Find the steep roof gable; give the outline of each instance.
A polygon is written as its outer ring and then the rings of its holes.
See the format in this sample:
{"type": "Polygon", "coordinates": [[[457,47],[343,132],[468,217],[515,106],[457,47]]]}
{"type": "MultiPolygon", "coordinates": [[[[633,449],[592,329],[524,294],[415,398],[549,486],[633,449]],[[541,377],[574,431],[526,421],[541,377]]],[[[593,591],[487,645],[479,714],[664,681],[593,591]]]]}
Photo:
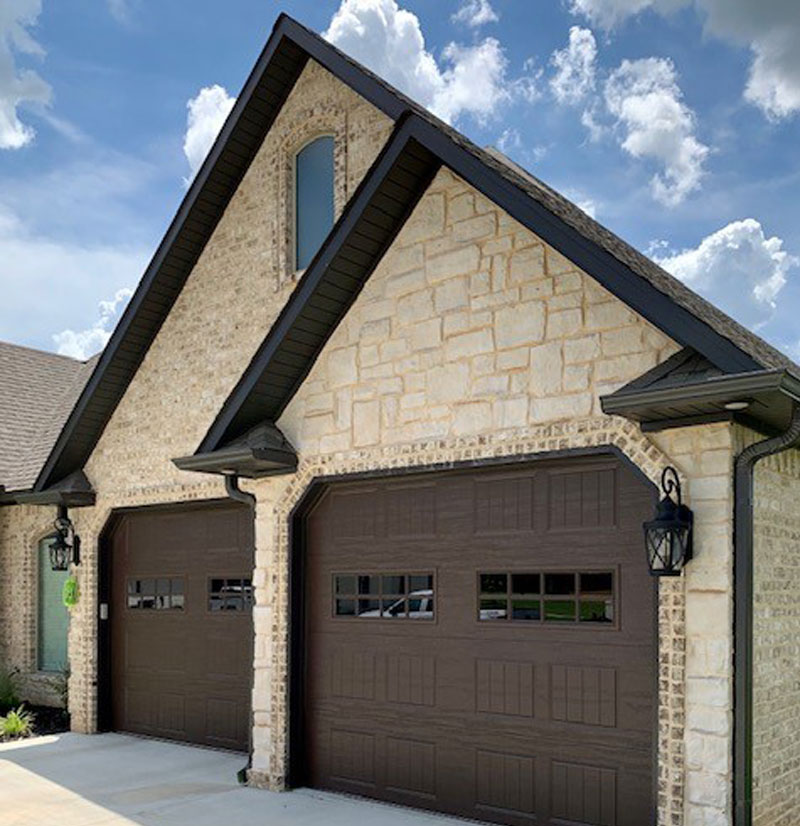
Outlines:
{"type": "Polygon", "coordinates": [[[80,468],[90,454],[273,121],[310,56],[398,123],[391,139],[367,175],[199,447],[202,453],[243,435],[255,423],[273,417],[284,407],[328,338],[427,185],[431,173],[442,162],[554,247],[676,341],[693,347],[723,371],[737,372],[774,367],[800,371],[792,362],[675,279],[533,176],[480,148],[306,28],[282,14],[222,130],[181,205],[86,388],[77,403],[35,485],[38,491],[80,468]],[[394,191],[398,169],[423,165],[404,192],[394,191]],[[338,260],[349,255],[361,268],[349,284],[338,260]],[[401,208],[377,219],[382,199],[395,197],[401,208]]]}

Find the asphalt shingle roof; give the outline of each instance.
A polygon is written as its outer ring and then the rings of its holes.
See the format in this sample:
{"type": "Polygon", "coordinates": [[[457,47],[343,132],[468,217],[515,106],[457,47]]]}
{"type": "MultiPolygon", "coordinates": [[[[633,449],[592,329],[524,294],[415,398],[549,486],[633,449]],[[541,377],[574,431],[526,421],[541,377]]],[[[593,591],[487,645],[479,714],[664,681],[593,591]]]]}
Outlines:
{"type": "Polygon", "coordinates": [[[67,357],[0,341],[0,484],[8,491],[30,489],[35,480],[96,362],[96,358],[83,362],[67,357]]]}

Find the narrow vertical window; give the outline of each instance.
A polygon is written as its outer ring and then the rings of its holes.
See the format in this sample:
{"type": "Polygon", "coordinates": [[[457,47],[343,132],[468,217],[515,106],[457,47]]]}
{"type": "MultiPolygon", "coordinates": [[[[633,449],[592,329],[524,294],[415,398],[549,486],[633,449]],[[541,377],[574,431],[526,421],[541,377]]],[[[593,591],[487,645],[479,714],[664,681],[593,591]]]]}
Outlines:
{"type": "Polygon", "coordinates": [[[68,576],[68,571],[52,571],[48,550],[53,537],[49,537],[39,542],[38,553],[38,601],[37,624],[37,666],[40,671],[61,671],[67,667],[67,638],[69,618],[68,610],[63,603],[62,593],[64,583],[68,576]]]}
{"type": "Polygon", "coordinates": [[[295,157],[295,268],[303,271],[310,263],[333,225],[334,215],[334,140],[332,136],[322,136],[307,144],[295,157]]]}

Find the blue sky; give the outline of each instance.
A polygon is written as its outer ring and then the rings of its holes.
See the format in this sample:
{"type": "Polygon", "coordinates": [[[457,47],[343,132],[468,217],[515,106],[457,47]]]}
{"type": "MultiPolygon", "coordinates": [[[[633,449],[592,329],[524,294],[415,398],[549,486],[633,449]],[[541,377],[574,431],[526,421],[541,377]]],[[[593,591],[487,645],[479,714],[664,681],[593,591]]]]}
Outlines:
{"type": "Polygon", "coordinates": [[[800,358],[800,84],[800,15],[793,0],[456,0],[289,0],[280,4],[263,0],[192,1],[156,0],[3,0],[0,10],[0,339],[85,357],[101,347],[186,191],[186,186],[259,53],[279,12],[285,11],[326,36],[453,123],[481,145],[494,144],[781,349],[800,358]]]}

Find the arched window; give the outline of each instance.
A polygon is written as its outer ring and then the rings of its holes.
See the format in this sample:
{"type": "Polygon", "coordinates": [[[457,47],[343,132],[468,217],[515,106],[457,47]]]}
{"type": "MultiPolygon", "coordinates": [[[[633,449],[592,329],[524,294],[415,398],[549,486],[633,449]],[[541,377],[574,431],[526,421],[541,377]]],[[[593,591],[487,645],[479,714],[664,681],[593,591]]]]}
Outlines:
{"type": "Polygon", "coordinates": [[[67,637],[69,621],[69,613],[63,603],[62,594],[63,587],[68,575],[68,571],[53,571],[51,567],[49,551],[53,536],[42,539],[38,546],[38,601],[37,624],[37,670],[51,672],[62,671],[66,668],[68,659],[67,650],[67,637]]]}
{"type": "Polygon", "coordinates": [[[322,136],[305,145],[297,154],[295,160],[295,270],[303,270],[308,266],[329,232],[334,223],[334,140],[332,136],[322,136]]]}

